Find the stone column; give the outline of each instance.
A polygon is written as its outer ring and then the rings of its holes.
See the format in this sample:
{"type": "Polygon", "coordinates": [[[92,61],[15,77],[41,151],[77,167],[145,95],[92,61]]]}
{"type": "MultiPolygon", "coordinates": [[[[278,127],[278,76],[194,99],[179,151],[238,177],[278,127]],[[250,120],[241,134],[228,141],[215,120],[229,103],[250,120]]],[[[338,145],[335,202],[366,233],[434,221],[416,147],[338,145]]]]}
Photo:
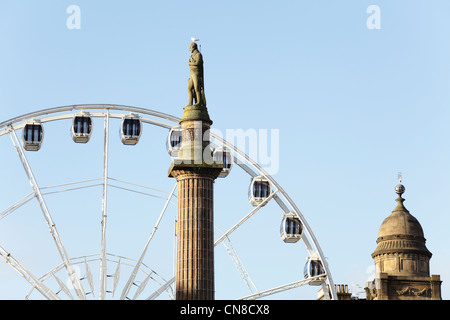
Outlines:
{"type": "Polygon", "coordinates": [[[172,175],[177,179],[178,189],[177,237],[176,274],[176,296],[177,300],[214,300],[214,230],[213,197],[213,185],[215,177],[214,173],[207,170],[173,170],[172,175]]]}
{"type": "Polygon", "coordinates": [[[215,299],[214,273],[214,182],[222,170],[223,163],[212,163],[212,152],[209,145],[209,130],[211,123],[204,107],[188,106],[180,123],[183,129],[181,150],[169,169],[169,176],[176,178],[178,191],[176,276],[176,300],[211,300],[215,299]]]}

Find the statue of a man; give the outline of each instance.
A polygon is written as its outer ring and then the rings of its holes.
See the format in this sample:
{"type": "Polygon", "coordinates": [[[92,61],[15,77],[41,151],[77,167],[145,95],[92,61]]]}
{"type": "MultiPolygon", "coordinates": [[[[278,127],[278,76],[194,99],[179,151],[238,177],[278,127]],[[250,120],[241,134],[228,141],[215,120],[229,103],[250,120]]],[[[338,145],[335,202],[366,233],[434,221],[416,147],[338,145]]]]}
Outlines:
{"type": "Polygon", "coordinates": [[[189,105],[194,105],[194,99],[196,105],[206,106],[206,101],[204,91],[203,61],[202,55],[199,51],[195,42],[192,42],[189,49],[192,54],[189,59],[188,63],[190,70],[190,77],[188,83],[188,89],[189,105]]]}

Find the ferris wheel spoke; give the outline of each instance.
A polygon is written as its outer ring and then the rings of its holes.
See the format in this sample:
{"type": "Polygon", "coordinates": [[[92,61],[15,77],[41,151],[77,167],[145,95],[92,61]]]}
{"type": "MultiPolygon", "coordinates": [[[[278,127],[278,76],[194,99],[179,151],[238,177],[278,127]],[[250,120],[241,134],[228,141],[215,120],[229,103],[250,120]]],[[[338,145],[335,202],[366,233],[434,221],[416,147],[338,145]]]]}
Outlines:
{"type": "Polygon", "coordinates": [[[92,295],[95,296],[94,292],[94,288],[93,277],[88,263],[86,258],[85,256],[84,261],[86,274],[86,278],[88,282],[89,286],[91,290],[92,295]]]}
{"type": "Polygon", "coordinates": [[[121,262],[121,258],[120,257],[116,267],[116,270],[113,277],[114,281],[113,282],[113,286],[112,295],[114,296],[120,277],[121,262]]]}
{"type": "Polygon", "coordinates": [[[60,298],[51,290],[41,282],[41,281],[25,268],[15,259],[9,253],[5,251],[3,247],[0,246],[0,255],[5,261],[7,263],[13,267],[22,277],[32,285],[32,287],[37,289],[46,299],[53,300],[60,300],[60,298]]]}
{"type": "Polygon", "coordinates": [[[9,207],[0,213],[0,219],[2,219],[14,211],[18,209],[22,206],[30,201],[35,197],[35,193],[33,192],[32,192],[26,196],[9,207]]]}
{"type": "Polygon", "coordinates": [[[101,183],[86,185],[82,185],[87,183],[87,182],[91,182],[99,180],[103,180],[103,178],[96,178],[94,179],[84,180],[72,182],[65,183],[51,186],[40,187],[41,191],[45,190],[56,189],[62,187],[70,186],[75,185],[80,185],[82,186],[63,189],[58,190],[54,191],[44,191],[43,194],[44,195],[54,194],[59,193],[77,190],[99,186],[100,186],[104,185],[101,183]]]}
{"type": "Polygon", "coordinates": [[[132,299],[132,300],[136,300],[143,291],[151,278],[152,274],[151,272],[145,279],[138,287],[132,299]]]}
{"type": "Polygon", "coordinates": [[[232,244],[230,239],[227,236],[226,238],[229,244],[230,248],[223,242],[223,244],[231,258],[236,267],[240,273],[242,278],[252,294],[254,293],[253,291],[259,292],[259,291],[256,286],[249,274],[243,263],[236,250],[232,244]]]}
{"type": "Polygon", "coordinates": [[[251,211],[232,227],[219,238],[214,244],[214,246],[216,246],[226,238],[240,226],[245,222],[271,200],[275,195],[278,191],[279,190],[275,190],[266,198],[260,203],[251,211]]]}
{"type": "Polygon", "coordinates": [[[325,275],[321,275],[310,279],[305,279],[294,282],[280,286],[270,289],[259,292],[258,293],[246,296],[239,299],[237,300],[253,300],[265,297],[274,294],[293,289],[301,286],[308,285],[312,280],[323,279],[325,275]]]}
{"type": "MultiPolygon", "coordinates": [[[[60,190],[54,191],[43,192],[42,194],[45,195],[49,195],[54,194],[71,191],[78,190],[95,187],[102,186],[104,185],[101,182],[100,184],[96,184],[85,186],[72,188],[68,188],[60,190]]],[[[41,190],[43,189],[42,187],[41,190]]]]}
{"type": "Polygon", "coordinates": [[[108,180],[108,159],[109,137],[109,110],[106,114],[104,124],[104,142],[103,165],[103,185],[102,208],[101,233],[101,251],[100,274],[100,298],[101,300],[105,299],[106,295],[107,264],[106,253],[106,231],[107,209],[107,202],[108,180]]]}
{"type": "Polygon", "coordinates": [[[47,189],[51,189],[63,186],[73,185],[76,184],[80,184],[88,182],[90,182],[104,179],[101,177],[102,178],[97,178],[85,180],[78,181],[65,183],[56,185],[49,186],[43,187],[41,187],[41,190],[47,189]]]}
{"type": "Polygon", "coordinates": [[[68,254],[62,242],[44,199],[33,172],[26,157],[23,149],[17,137],[15,130],[11,130],[10,134],[14,147],[15,147],[23,166],[28,177],[29,181],[38,201],[40,207],[48,226],[57,248],[66,268],[66,270],[71,280],[79,299],[86,299],[85,292],[79,279],[74,274],[74,269],[68,254]]]}
{"type": "Polygon", "coordinates": [[[141,255],[132,272],[122,292],[120,299],[122,300],[126,298],[138,272],[139,268],[140,268],[151,241],[154,235],[169,204],[171,199],[172,198],[177,187],[177,184],[175,184],[169,196],[155,225],[149,237],[141,255]]]}
{"type": "Polygon", "coordinates": [[[156,298],[170,287],[175,281],[175,277],[173,277],[173,278],[169,280],[158,288],[154,293],[149,296],[146,300],[152,300],[156,299],[156,298]]]}
{"type": "MultiPolygon", "coordinates": [[[[142,192],[127,188],[121,187],[115,185],[109,184],[109,187],[111,187],[127,191],[132,192],[143,195],[147,196],[164,200],[168,199],[167,198],[160,196],[155,195],[153,194],[142,192]]],[[[174,202],[172,203],[176,205],[176,202],[174,202]]]]}
{"type": "Polygon", "coordinates": [[[61,291],[63,291],[71,300],[75,300],[74,299],[69,289],[60,278],[55,275],[57,274],[53,274],[53,277],[56,281],[59,286],[61,291]]]}
{"type": "MultiPolygon", "coordinates": [[[[139,184],[134,183],[122,180],[117,179],[110,177],[107,178],[110,180],[111,180],[119,182],[126,184],[143,188],[162,193],[166,193],[166,194],[170,195],[170,192],[163,190],[146,186],[139,184]]],[[[165,198],[159,197],[162,199],[167,199],[165,198]]],[[[173,195],[173,197],[176,197],[176,195],[173,195]]],[[[129,191],[133,191],[135,190],[131,190],[129,191]]]]}

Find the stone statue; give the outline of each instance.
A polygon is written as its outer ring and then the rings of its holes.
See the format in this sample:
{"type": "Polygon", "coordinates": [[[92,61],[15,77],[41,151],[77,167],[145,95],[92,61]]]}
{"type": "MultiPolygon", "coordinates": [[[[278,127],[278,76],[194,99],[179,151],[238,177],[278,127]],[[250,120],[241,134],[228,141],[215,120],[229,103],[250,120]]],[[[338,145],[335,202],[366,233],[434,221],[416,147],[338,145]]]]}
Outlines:
{"type": "Polygon", "coordinates": [[[202,106],[206,106],[206,101],[204,91],[204,84],[203,61],[202,55],[199,51],[196,43],[192,42],[189,49],[192,54],[189,59],[188,63],[190,70],[190,77],[188,83],[188,89],[189,105],[194,105],[194,99],[195,101],[195,105],[202,106]]]}

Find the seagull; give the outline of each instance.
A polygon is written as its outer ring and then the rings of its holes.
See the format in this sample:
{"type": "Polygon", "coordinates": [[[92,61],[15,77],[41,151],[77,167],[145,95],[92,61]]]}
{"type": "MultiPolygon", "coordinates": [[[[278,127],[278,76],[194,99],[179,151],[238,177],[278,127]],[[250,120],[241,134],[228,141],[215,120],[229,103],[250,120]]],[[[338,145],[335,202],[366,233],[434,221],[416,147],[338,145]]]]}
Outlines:
{"type": "Polygon", "coordinates": [[[195,42],[198,41],[199,41],[199,39],[194,37],[191,37],[191,41],[195,42]]]}

